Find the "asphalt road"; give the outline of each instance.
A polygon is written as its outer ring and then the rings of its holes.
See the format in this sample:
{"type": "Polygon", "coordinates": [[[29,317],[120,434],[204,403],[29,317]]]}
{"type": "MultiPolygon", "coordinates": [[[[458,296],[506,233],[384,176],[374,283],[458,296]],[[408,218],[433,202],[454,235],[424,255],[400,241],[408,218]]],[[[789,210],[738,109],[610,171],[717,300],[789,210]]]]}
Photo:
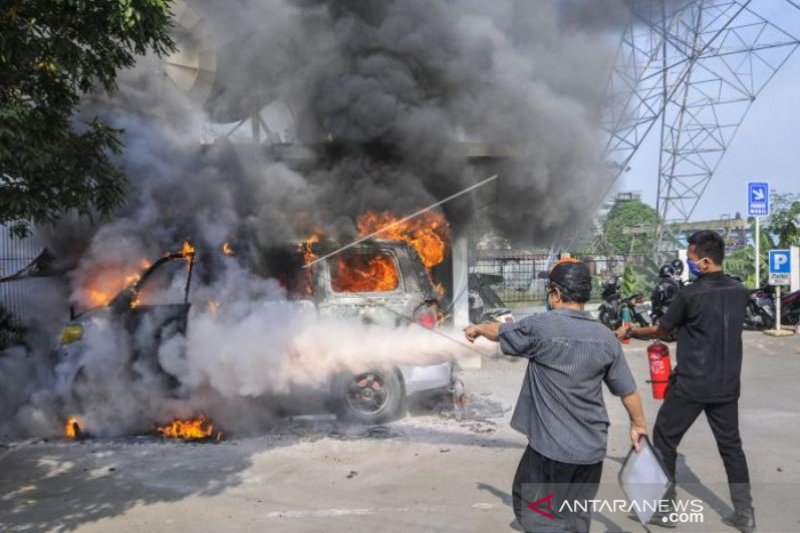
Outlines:
{"type": "MultiPolygon", "coordinates": [[[[0,443],[0,531],[61,531],[104,532],[179,531],[457,531],[494,532],[511,531],[510,482],[525,445],[523,437],[507,427],[525,365],[504,359],[486,359],[482,369],[463,373],[472,401],[463,413],[424,409],[384,428],[342,428],[334,422],[287,422],[271,434],[246,439],[233,436],[218,444],[169,443],[153,437],[76,441],[32,441],[0,443]]],[[[800,532],[800,519],[796,511],[800,493],[800,337],[774,339],[749,331],[745,334],[746,354],[740,414],[743,438],[753,480],[759,532],[800,532]]],[[[724,471],[708,427],[702,415],[681,445],[678,478],[681,498],[702,500],[703,511],[675,531],[733,531],[720,523],[719,516],[730,510],[724,471]]],[[[616,397],[606,398],[612,422],[601,496],[620,497],[617,474],[628,448],[625,413],[616,397]]],[[[634,341],[625,351],[645,398],[649,423],[653,423],[659,404],[650,398],[644,343],[634,341]]],[[[602,512],[594,515],[592,531],[645,531],[625,513],[602,512]]]]}

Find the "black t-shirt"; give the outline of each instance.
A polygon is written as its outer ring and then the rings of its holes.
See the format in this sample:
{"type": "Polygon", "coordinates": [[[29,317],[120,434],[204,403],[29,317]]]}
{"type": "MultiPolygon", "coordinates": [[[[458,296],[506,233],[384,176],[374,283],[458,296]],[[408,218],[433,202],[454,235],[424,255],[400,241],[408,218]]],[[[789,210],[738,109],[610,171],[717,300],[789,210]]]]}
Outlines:
{"type": "Polygon", "coordinates": [[[681,289],[660,321],[660,325],[667,331],[677,328],[677,365],[673,374],[674,380],[670,385],[681,395],[700,401],[728,401],[738,398],[740,391],[740,380],[742,361],[742,330],[750,292],[740,282],[721,272],[703,274],[693,283],[681,289]]]}

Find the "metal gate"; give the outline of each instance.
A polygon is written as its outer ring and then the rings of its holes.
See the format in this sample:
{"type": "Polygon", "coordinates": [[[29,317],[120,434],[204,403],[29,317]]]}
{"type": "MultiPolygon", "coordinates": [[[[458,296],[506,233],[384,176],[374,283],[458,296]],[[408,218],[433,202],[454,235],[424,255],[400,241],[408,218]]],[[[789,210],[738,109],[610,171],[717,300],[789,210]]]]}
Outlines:
{"type": "MultiPolygon", "coordinates": [[[[41,280],[33,279],[22,279],[0,282],[0,349],[22,341],[23,327],[30,315],[32,307],[30,304],[41,284],[41,280]]],[[[11,235],[7,227],[0,225],[0,279],[13,275],[27,266],[41,253],[43,246],[39,239],[32,235],[24,239],[20,239],[11,235]]]]}

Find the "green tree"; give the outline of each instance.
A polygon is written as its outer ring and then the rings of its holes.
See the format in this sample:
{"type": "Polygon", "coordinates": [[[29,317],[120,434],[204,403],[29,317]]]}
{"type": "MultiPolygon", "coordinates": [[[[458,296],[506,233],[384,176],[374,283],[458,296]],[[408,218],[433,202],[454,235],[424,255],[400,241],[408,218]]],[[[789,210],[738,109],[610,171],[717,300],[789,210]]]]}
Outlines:
{"type": "Polygon", "coordinates": [[[0,224],[10,224],[15,234],[26,235],[30,223],[50,223],[72,209],[85,216],[96,212],[106,216],[124,199],[126,176],[111,160],[122,148],[116,131],[95,118],[88,122],[79,122],[74,114],[83,96],[96,91],[114,92],[117,70],[132,67],[137,56],[152,52],[162,55],[173,50],[174,45],[168,34],[171,23],[170,0],[27,0],[0,3],[0,224]]]}
{"type": "Polygon", "coordinates": [[[647,224],[654,225],[658,223],[659,219],[658,213],[650,206],[638,200],[617,201],[606,217],[603,226],[603,238],[611,246],[613,253],[624,255],[632,253],[637,254],[651,254],[654,247],[654,232],[637,235],[625,235],[623,230],[640,224],[647,224]]]}
{"type": "Polygon", "coordinates": [[[646,293],[649,285],[647,277],[644,273],[636,269],[631,262],[626,262],[623,273],[620,285],[620,292],[625,296],[630,296],[639,293],[646,293]]]}
{"type": "Polygon", "coordinates": [[[776,237],[775,247],[782,248],[800,245],[800,194],[781,194],[774,190],[770,197],[772,213],[768,219],[767,224],[770,233],[776,237]]]}
{"type": "MultiPolygon", "coordinates": [[[[755,287],[766,280],[768,273],[768,250],[800,245],[800,194],[781,194],[774,190],[770,197],[771,205],[771,214],[766,223],[760,225],[760,255],[759,259],[761,279],[758,284],[755,275],[755,245],[748,245],[733,251],[726,257],[724,267],[729,274],[739,277],[747,286],[755,287]]],[[[753,241],[755,240],[755,220],[750,218],[749,231],[753,241]]]]}
{"type": "MultiPolygon", "coordinates": [[[[755,278],[755,250],[754,246],[749,245],[738,249],[726,255],[724,262],[724,270],[729,274],[738,277],[747,287],[756,287],[757,285],[755,278]]],[[[764,245],[761,249],[760,258],[762,279],[766,278],[767,267],[767,249],[764,245]]],[[[769,241],[764,240],[764,235],[762,231],[762,243],[766,243],[769,241]]]]}

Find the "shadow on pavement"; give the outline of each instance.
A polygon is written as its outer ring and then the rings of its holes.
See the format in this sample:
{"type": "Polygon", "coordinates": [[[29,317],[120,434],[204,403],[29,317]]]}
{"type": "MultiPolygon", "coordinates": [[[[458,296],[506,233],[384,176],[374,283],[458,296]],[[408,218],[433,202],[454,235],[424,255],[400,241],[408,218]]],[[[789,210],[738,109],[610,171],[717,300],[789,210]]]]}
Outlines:
{"type": "Polygon", "coordinates": [[[445,417],[435,417],[444,426],[432,427],[425,421],[418,423],[416,418],[408,418],[402,423],[385,426],[351,426],[337,422],[306,424],[288,421],[273,428],[272,432],[257,437],[226,440],[217,443],[168,441],[152,436],[88,439],[77,441],[36,439],[0,444],[0,531],[72,531],[83,525],[123,514],[136,507],[176,502],[191,497],[210,497],[247,482],[250,468],[256,455],[302,443],[331,439],[343,441],[369,439],[393,439],[401,442],[495,448],[524,448],[520,442],[495,436],[491,424],[482,419],[479,427],[469,415],[463,421],[445,417]]]}
{"type": "Polygon", "coordinates": [[[192,495],[212,496],[241,483],[241,473],[251,465],[250,456],[257,450],[240,447],[230,442],[217,445],[176,442],[161,442],[149,437],[145,439],[119,439],[85,442],[37,442],[12,444],[0,457],[0,495],[0,530],[49,531],[71,531],[86,523],[122,514],[133,507],[180,500],[192,495]]]}

